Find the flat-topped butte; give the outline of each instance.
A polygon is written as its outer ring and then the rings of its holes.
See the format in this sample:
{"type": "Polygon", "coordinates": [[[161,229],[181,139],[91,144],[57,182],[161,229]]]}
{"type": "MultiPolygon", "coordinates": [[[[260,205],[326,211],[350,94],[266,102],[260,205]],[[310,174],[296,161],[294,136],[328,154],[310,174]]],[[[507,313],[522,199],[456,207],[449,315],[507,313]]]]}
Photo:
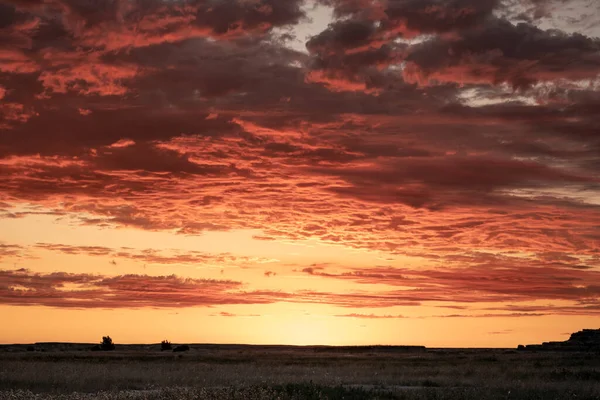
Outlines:
{"type": "Polygon", "coordinates": [[[573,333],[567,341],[561,341],[545,342],[541,344],[533,345],[519,345],[517,350],[532,350],[555,351],[596,351],[600,352],[600,329],[583,329],[583,330],[573,333]]]}

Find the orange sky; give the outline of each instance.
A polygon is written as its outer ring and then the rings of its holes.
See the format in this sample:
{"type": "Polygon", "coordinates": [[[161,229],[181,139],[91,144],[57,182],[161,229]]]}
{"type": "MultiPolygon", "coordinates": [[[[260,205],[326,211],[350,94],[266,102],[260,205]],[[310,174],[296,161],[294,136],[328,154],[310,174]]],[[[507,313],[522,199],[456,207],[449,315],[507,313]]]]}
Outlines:
{"type": "Polygon", "coordinates": [[[156,342],[166,338],[174,342],[303,344],[416,344],[434,347],[504,347],[566,339],[571,331],[597,327],[600,320],[600,145],[597,115],[600,110],[600,32],[590,16],[600,17],[600,7],[582,0],[418,0],[252,0],[106,1],[94,5],[72,0],[0,0],[0,119],[0,316],[11,323],[0,331],[1,343],[48,341],[95,342],[108,333],[117,343],[156,342]]]}

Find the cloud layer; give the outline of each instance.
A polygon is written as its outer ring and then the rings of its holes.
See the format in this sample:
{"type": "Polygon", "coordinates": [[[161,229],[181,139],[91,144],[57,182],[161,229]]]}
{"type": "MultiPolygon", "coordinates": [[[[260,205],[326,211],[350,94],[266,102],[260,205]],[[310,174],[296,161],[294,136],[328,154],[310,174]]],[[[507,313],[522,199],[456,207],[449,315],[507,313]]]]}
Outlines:
{"type": "MultiPolygon", "coordinates": [[[[556,19],[556,1],[448,0],[321,0],[335,15],[328,28],[307,38],[305,52],[287,46],[293,32],[307,23],[307,3],[300,0],[213,1],[205,0],[147,1],[125,0],[93,2],[0,0],[0,218],[23,219],[25,203],[85,225],[176,231],[185,234],[242,229],[262,230],[261,239],[284,240],[314,239],[330,244],[422,258],[427,269],[409,274],[419,296],[384,295],[372,305],[429,300],[478,301],[477,293],[507,302],[542,299],[597,303],[600,228],[600,39],[590,31],[568,32],[547,28],[544,21],[556,19]],[[428,282],[443,285],[445,296],[428,282]]],[[[373,268],[359,272],[306,271],[317,277],[405,286],[403,270],[373,268]]],[[[102,300],[114,282],[107,278],[32,275],[52,288],[67,284],[90,285],[102,300]]],[[[183,286],[172,293],[181,304],[204,304],[202,299],[188,295],[188,289],[207,284],[166,277],[156,284],[183,286]]],[[[122,256],[161,263],[202,262],[203,254],[166,258],[154,253],[123,252],[122,256]]],[[[98,249],[49,248],[53,251],[113,254],[99,245],[98,249]]],[[[583,7],[574,27],[583,26],[587,14],[600,11],[583,7]]],[[[357,301],[328,296],[325,301],[345,306],[357,301]]],[[[15,255],[18,249],[0,245],[0,257],[15,255]]],[[[162,304],[160,299],[144,298],[138,304],[162,304]]],[[[27,301],[32,293],[8,291],[27,301]]],[[[265,278],[274,279],[277,272],[270,268],[265,278]]],[[[236,287],[211,283],[225,291],[236,287]]],[[[23,281],[24,272],[9,278],[23,281]]],[[[577,11],[580,2],[567,2],[577,11]]],[[[82,307],[84,298],[71,301],[82,307]]],[[[131,281],[121,276],[118,285],[131,281]]]]}

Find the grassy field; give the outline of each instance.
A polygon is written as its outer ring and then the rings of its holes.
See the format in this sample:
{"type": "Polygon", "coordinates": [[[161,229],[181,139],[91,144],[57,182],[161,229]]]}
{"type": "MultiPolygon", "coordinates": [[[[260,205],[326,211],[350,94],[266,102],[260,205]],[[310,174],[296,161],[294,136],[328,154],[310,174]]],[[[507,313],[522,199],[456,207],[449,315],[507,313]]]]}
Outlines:
{"type": "Polygon", "coordinates": [[[600,399],[600,353],[520,352],[509,350],[435,350],[409,352],[383,348],[362,350],[317,348],[193,346],[187,353],[162,352],[150,346],[142,348],[120,348],[110,353],[56,348],[46,351],[0,351],[0,399],[168,399],[509,399],[600,399]]]}

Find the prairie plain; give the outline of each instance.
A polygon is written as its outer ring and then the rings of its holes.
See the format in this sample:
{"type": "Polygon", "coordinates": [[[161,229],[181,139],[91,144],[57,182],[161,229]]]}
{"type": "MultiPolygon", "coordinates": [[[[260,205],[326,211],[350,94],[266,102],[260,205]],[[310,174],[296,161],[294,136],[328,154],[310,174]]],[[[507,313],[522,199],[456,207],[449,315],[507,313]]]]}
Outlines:
{"type": "Polygon", "coordinates": [[[520,351],[509,349],[432,349],[385,346],[359,347],[317,347],[221,345],[194,345],[185,353],[161,352],[160,345],[118,345],[114,352],[91,352],[88,345],[60,344],[39,344],[27,351],[26,346],[1,346],[0,351],[0,399],[76,400],[81,399],[142,399],[155,400],[178,399],[458,399],[600,399],[600,354],[592,352],[520,351]]]}

